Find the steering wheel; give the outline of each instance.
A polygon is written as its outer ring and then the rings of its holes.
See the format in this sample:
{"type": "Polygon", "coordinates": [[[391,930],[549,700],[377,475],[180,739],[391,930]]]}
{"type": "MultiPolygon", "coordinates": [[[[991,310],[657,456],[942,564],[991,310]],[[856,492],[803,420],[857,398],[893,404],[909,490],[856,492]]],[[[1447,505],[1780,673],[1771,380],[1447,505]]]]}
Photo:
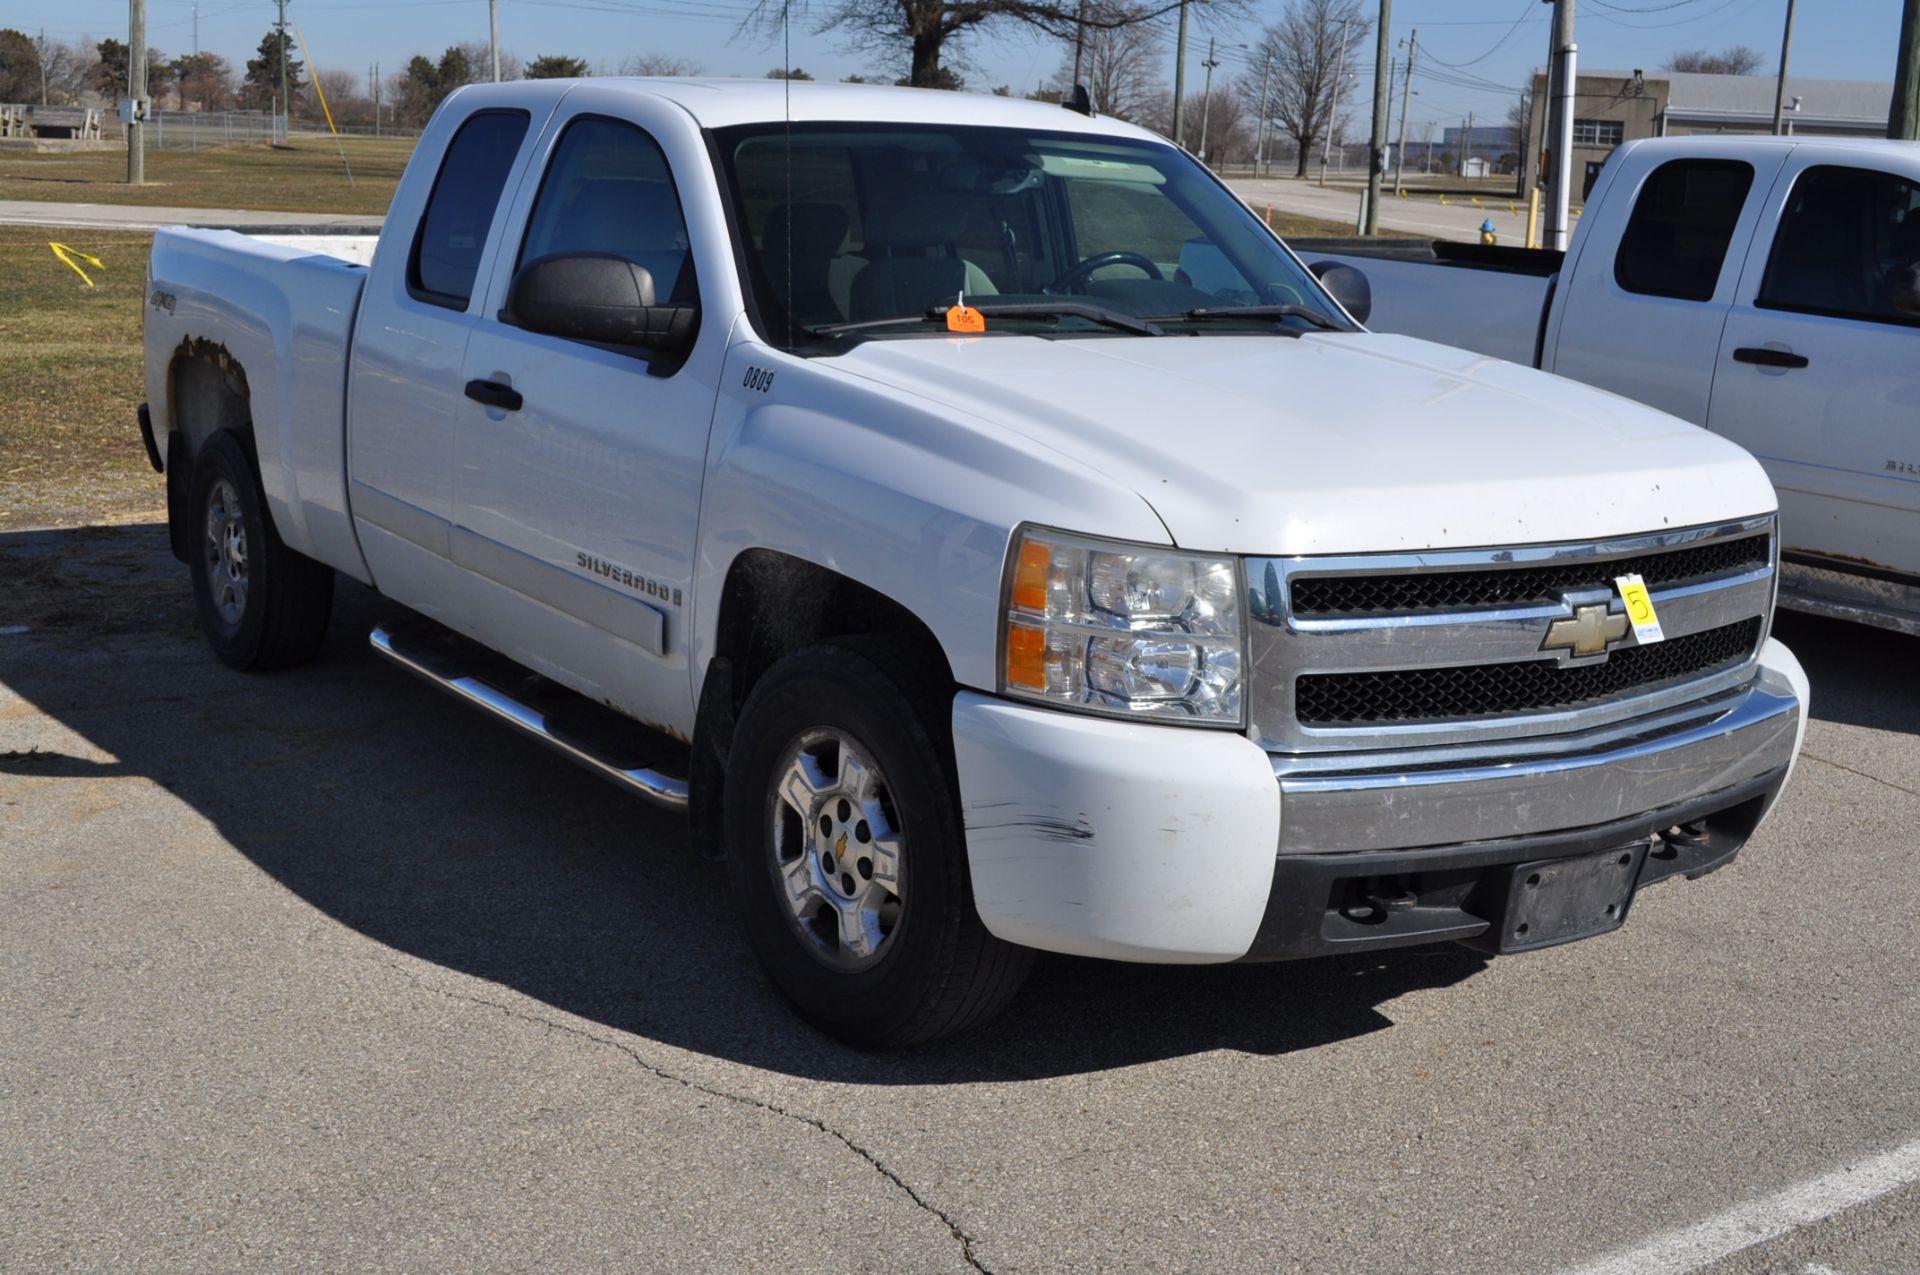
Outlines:
{"type": "Polygon", "coordinates": [[[1075,290],[1076,286],[1085,283],[1093,272],[1106,266],[1124,264],[1142,270],[1152,280],[1164,280],[1164,276],[1154,260],[1139,252],[1121,250],[1097,254],[1081,260],[1064,271],[1042,289],[1047,294],[1057,294],[1075,290]]]}

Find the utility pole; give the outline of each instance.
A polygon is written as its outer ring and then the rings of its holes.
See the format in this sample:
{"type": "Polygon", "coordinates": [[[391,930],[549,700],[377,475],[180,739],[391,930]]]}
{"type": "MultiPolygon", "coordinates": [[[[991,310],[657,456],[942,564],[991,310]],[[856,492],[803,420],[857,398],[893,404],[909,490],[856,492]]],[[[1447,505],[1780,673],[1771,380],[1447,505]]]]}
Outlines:
{"type": "Polygon", "coordinates": [[[277,53],[279,94],[283,124],[283,133],[290,132],[290,105],[286,61],[286,45],[287,41],[285,12],[286,0],[276,0],[278,10],[277,31],[277,53]]]}
{"type": "Polygon", "coordinates": [[[1208,123],[1210,118],[1211,82],[1213,71],[1219,64],[1215,55],[1215,38],[1210,36],[1208,56],[1203,65],[1206,71],[1203,95],[1203,111],[1202,130],[1199,157],[1203,163],[1207,162],[1208,123]]]}
{"type": "Polygon", "coordinates": [[[41,92],[40,105],[48,105],[47,56],[46,58],[47,42],[44,26],[40,32],[40,38],[36,50],[40,73],[41,83],[41,92]]]}
{"type": "Polygon", "coordinates": [[[1563,251],[1568,247],[1571,233],[1570,212],[1573,119],[1576,85],[1575,0],[1553,0],[1555,8],[1550,46],[1547,130],[1545,140],[1550,165],[1545,175],[1548,187],[1547,216],[1543,247],[1563,251]]]}
{"type": "Polygon", "coordinates": [[[1920,140],[1920,0],[1905,0],[1899,38],[1899,50],[1887,134],[1891,140],[1920,140]]]}
{"type": "Polygon", "coordinates": [[[1474,120],[1474,115],[1471,111],[1463,123],[1461,144],[1457,160],[1458,176],[1463,177],[1467,176],[1467,162],[1471,155],[1474,120]]]}
{"type": "Polygon", "coordinates": [[[127,95],[131,103],[125,126],[127,149],[127,184],[141,184],[144,180],[144,135],[142,122],[143,102],[146,96],[147,74],[145,0],[130,0],[127,95]]]}
{"type": "Polygon", "coordinates": [[[1408,44],[1409,56],[1405,71],[1399,137],[1396,153],[1396,167],[1394,189],[1396,195],[1401,194],[1405,163],[1406,139],[1411,86],[1417,47],[1417,29],[1411,32],[1408,44]]]}
{"type": "Polygon", "coordinates": [[[1184,148],[1184,78],[1188,36],[1189,6],[1190,0],[1180,0],[1179,9],[1176,48],[1176,65],[1174,79],[1173,141],[1176,146],[1184,148]]]}
{"type": "Polygon", "coordinates": [[[1343,19],[1339,54],[1334,69],[1335,79],[1330,110],[1326,122],[1327,131],[1323,143],[1323,153],[1319,185],[1324,186],[1334,129],[1338,128],[1340,100],[1346,77],[1345,53],[1350,21],[1350,17],[1343,19]]]}
{"type": "Polygon", "coordinates": [[[196,58],[200,53],[200,44],[198,30],[198,5],[197,0],[192,7],[192,30],[193,52],[196,58]]]}
{"type": "Polygon", "coordinates": [[[1270,121],[1268,90],[1271,71],[1272,55],[1270,50],[1265,57],[1260,94],[1260,115],[1256,132],[1255,177],[1262,176],[1265,162],[1268,128],[1270,121]]]}
{"type": "Polygon", "coordinates": [[[501,81],[499,39],[498,0],[489,0],[490,49],[491,81],[497,83],[501,81]]]}
{"type": "Polygon", "coordinates": [[[1790,47],[1795,11],[1795,0],[1787,0],[1785,23],[1783,32],[1773,122],[1773,132],[1776,136],[1784,133],[1784,115],[1790,47]]]}
{"type": "Polygon", "coordinates": [[[1392,0],[1380,0],[1380,13],[1377,35],[1373,110],[1369,150],[1369,165],[1365,214],[1362,224],[1362,234],[1372,236],[1378,233],[1379,204],[1381,195],[1381,179],[1384,168],[1391,72],[1390,59],[1391,47],[1389,33],[1392,0]]]}
{"type": "Polygon", "coordinates": [[[1432,157],[1434,122],[1430,119],[1423,124],[1424,132],[1425,156],[1423,163],[1423,173],[1432,174],[1432,157]]]}

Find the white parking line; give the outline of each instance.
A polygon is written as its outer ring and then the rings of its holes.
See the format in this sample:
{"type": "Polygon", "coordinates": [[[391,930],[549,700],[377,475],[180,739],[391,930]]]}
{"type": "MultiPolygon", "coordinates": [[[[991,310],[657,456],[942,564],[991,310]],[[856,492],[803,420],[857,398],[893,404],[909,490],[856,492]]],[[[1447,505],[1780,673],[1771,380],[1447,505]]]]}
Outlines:
{"type": "Polygon", "coordinates": [[[1660,1235],[1630,1249],[1619,1251],[1568,1271],[1562,1275],[1686,1275],[1726,1257],[1877,1198],[1920,1179],[1920,1139],[1873,1158],[1792,1187],[1765,1198],[1743,1203],[1704,1221],[1660,1235]]]}

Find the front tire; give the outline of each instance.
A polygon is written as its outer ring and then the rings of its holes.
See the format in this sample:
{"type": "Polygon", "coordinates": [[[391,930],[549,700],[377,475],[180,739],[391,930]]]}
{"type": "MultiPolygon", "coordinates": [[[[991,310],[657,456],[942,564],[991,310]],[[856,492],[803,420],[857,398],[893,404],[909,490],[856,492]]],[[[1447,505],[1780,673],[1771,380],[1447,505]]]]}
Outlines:
{"type": "Polygon", "coordinates": [[[725,841],[733,894],[751,944],[772,981],[805,1018],[848,1043],[871,1048],[899,1047],[952,1034],[985,1020],[1010,1001],[1029,969],[1032,953],[988,934],[974,908],[948,738],[951,692],[885,642],[860,639],[804,649],[776,664],[755,686],[740,715],[729,765],[725,841]]]}
{"type": "Polygon", "coordinates": [[[334,571],[286,547],[271,522],[256,465],[245,444],[232,432],[222,430],[209,437],[194,460],[188,558],[203,632],[219,659],[238,670],[260,670],[293,666],[311,660],[324,639],[333,597],[334,571]]]}

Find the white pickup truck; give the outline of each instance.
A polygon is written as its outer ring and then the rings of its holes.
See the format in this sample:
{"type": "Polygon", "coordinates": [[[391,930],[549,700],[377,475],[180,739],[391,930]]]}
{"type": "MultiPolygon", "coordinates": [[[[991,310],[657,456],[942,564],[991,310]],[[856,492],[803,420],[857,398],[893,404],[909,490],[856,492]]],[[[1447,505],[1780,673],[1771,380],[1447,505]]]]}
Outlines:
{"type": "Polygon", "coordinates": [[[1130,125],[1037,103],[861,86],[589,79],[471,87],[448,99],[420,141],[377,242],[174,230],[156,236],[148,293],[146,430],[211,646],[237,668],[284,666],[317,652],[337,572],[378,589],[398,617],[371,634],[380,653],[656,802],[688,808],[697,844],[725,855],[744,928],[775,985],[814,1023],[867,1046],[928,1039],[979,1020],[1013,994],[1033,948],[1157,963],[1252,961],[1454,940],[1514,952],[1613,930],[1649,883],[1718,868],[1738,852],[1787,781],[1805,725],[1807,684],[1769,631],[1777,565],[1773,490],[1746,452],[1662,413],[1529,370],[1362,328],[1248,209],[1185,153],[1130,125]]]}
{"type": "Polygon", "coordinates": [[[1341,245],[1308,258],[1356,268],[1366,277],[1376,329],[1437,340],[1534,366],[1632,397],[1741,443],[1761,459],[1780,494],[1782,605],[1920,635],[1920,144],[1842,139],[1685,137],[1634,142],[1617,149],[1599,176],[1565,262],[1556,254],[1438,244],[1341,245]]]}

